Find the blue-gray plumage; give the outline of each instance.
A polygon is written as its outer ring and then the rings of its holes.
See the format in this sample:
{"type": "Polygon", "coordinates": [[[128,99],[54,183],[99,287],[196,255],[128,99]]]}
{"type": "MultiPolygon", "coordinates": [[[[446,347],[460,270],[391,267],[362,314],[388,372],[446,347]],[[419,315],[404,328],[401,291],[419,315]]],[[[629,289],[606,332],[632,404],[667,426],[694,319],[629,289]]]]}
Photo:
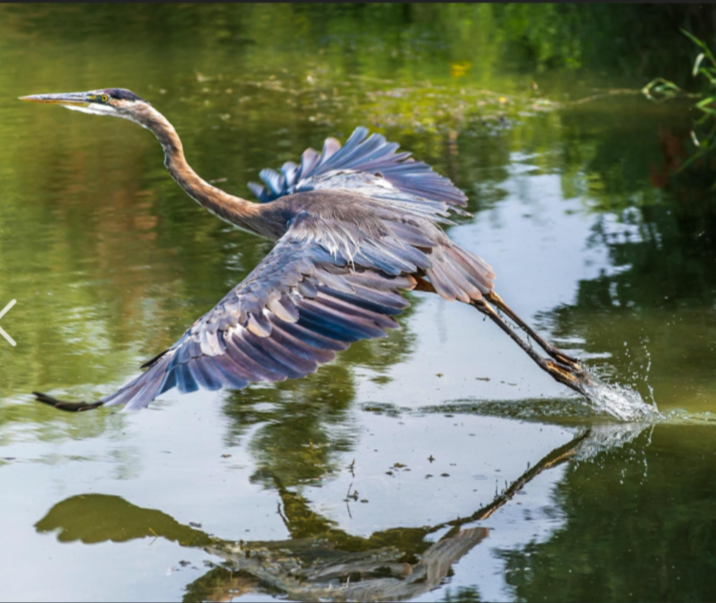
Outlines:
{"type": "Polygon", "coordinates": [[[230,195],[206,183],[186,164],[180,139],[171,124],[147,102],[128,90],[113,88],[88,92],[30,96],[22,100],[62,105],[75,111],[126,118],[152,131],[163,146],[167,170],[192,198],[229,223],[277,242],[264,260],[211,310],[193,324],[173,346],[145,364],[146,371],[113,394],[92,403],[70,403],[36,392],[37,399],[61,409],[75,411],[122,404],[127,409],[139,409],[175,386],[181,392],[227,388],[240,389],[254,382],[304,377],[355,341],[383,336],[398,325],[394,318],[409,305],[401,293],[416,288],[472,305],[494,321],[555,379],[586,395],[589,379],[579,363],[544,341],[513,313],[493,290],[494,273],[485,261],[450,241],[441,226],[451,224],[450,213],[465,213],[466,197],[459,189],[424,163],[414,160],[380,135],[357,128],[342,148],[336,139],[328,138],[320,154],[311,149],[304,152],[300,164],[286,163],[279,172],[267,169],[259,174],[265,185],[249,184],[261,203],[253,203],[230,195]],[[513,318],[553,359],[542,358],[502,320],[493,305],[513,318]]]}

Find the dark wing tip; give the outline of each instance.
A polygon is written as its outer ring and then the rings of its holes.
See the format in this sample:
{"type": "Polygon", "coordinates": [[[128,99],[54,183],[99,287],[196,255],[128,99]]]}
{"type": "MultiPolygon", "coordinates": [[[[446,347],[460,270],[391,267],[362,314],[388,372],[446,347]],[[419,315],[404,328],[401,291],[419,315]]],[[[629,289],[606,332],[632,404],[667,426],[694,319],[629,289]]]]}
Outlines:
{"type": "Polygon", "coordinates": [[[99,402],[90,403],[84,402],[74,403],[60,400],[49,395],[38,392],[32,392],[36,399],[36,401],[49,405],[57,409],[70,412],[80,412],[95,409],[103,405],[103,402],[99,402]]]}

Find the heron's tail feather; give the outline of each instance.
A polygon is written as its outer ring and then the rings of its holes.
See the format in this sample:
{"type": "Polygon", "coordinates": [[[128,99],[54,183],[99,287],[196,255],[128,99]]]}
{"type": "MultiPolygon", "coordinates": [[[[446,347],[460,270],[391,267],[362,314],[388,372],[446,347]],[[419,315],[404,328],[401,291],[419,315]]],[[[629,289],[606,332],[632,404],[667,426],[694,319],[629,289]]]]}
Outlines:
{"type": "Polygon", "coordinates": [[[430,255],[432,266],[426,270],[426,274],[431,283],[442,297],[451,301],[457,299],[467,303],[471,300],[478,300],[491,291],[495,275],[490,266],[483,260],[477,256],[455,245],[436,246],[430,255]]]}

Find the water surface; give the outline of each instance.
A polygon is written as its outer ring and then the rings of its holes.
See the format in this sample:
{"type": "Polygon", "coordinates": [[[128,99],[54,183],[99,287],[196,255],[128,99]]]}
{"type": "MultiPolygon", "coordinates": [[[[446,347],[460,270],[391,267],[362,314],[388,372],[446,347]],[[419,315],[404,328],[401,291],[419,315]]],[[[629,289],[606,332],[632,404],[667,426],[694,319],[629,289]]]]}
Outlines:
{"type": "Polygon", "coordinates": [[[645,74],[609,65],[591,74],[568,66],[586,53],[567,56],[559,69],[514,52],[516,21],[483,12],[434,14],[387,7],[321,12],[300,7],[97,7],[0,7],[0,306],[16,298],[18,304],[0,323],[19,344],[0,343],[1,600],[217,600],[401,598],[416,600],[713,600],[716,536],[714,413],[716,409],[716,218],[711,165],[675,173],[690,150],[691,114],[680,105],[653,105],[636,94],[618,94],[582,103],[572,102],[614,88],[639,88],[645,74]],[[18,95],[102,87],[126,86],[152,102],[176,125],[194,169],[234,194],[249,196],[246,185],[264,166],[276,167],[331,135],[344,140],[358,124],[380,131],[452,179],[469,194],[473,218],[460,219],[449,235],[494,266],[499,294],[518,312],[606,381],[630,388],[664,415],[657,422],[625,423],[597,411],[540,371],[505,335],[470,308],[417,293],[390,338],[359,343],[307,379],[228,392],[169,393],[145,412],[127,414],[106,410],[70,416],[31,402],[32,389],[85,400],[114,391],[245,276],[270,249],[270,244],[229,228],[189,200],[163,170],[161,150],[150,134],[128,123],[16,102],[18,95]]]}

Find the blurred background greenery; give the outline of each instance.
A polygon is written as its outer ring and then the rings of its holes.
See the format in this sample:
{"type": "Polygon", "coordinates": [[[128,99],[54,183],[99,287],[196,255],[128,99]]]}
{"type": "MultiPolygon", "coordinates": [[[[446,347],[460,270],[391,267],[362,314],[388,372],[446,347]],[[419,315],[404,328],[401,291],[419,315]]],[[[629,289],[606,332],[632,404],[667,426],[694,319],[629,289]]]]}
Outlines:
{"type": "MultiPolygon", "coordinates": [[[[284,538],[302,551],[301,563],[314,563],[305,543],[340,526],[348,543],[359,530],[344,513],[346,487],[368,492],[398,460],[413,467],[436,451],[424,442],[435,433],[441,463],[468,447],[454,436],[454,421],[496,432],[501,443],[475,457],[496,469],[483,481],[444,464],[458,486],[489,501],[519,443],[533,451],[546,432],[558,448],[564,425],[591,426],[605,420],[520,360],[520,352],[470,314],[415,294],[398,330],[385,341],[362,342],[306,380],[252,387],[240,392],[167,397],[146,413],[130,416],[100,412],[68,417],[32,403],[28,392],[42,389],[80,399],[106,394],[135,374],[139,364],[170,344],[264,256],[270,244],[228,227],[188,200],[165,173],[157,141],[131,124],[18,103],[18,95],[122,86],[133,89],[167,115],[182,136],[189,161],[201,175],[232,193],[250,197],[246,182],[332,136],[344,140],[358,124],[382,132],[466,190],[474,217],[461,219],[450,235],[496,267],[500,293],[520,312],[603,375],[637,390],[680,426],[664,425],[606,444],[594,460],[571,461],[547,480],[549,495],[527,493],[491,521],[500,528],[487,539],[499,578],[476,578],[476,567],[463,562],[433,596],[448,600],[506,597],[518,600],[707,600],[715,597],[714,582],[713,414],[716,409],[716,207],[713,156],[704,155],[680,169],[699,149],[692,136],[702,115],[689,97],[658,103],[645,99],[640,89],[659,76],[696,95],[709,91],[703,78],[691,75],[700,48],[681,33],[682,28],[714,48],[716,13],[713,5],[525,4],[209,4],[0,4],[0,306],[13,297],[19,302],[2,322],[19,346],[0,345],[0,466],[4,481],[2,531],[22,548],[0,547],[0,565],[9,569],[2,598],[106,596],[177,598],[198,575],[183,577],[177,591],[148,570],[107,573],[102,569],[176,563],[176,549],[121,548],[165,526],[172,542],[191,537],[202,547],[209,537],[188,522],[196,515],[210,518],[221,538],[236,539],[249,527],[268,541],[284,538]],[[89,552],[42,533],[68,527],[70,517],[97,527],[84,541],[107,545],[89,552]],[[285,529],[263,512],[278,506],[290,520],[285,529]],[[37,572],[56,576],[37,591],[27,590],[37,572]],[[356,477],[347,469],[362,449],[379,460],[359,459],[356,477]],[[419,436],[402,434],[421,421],[431,423],[419,436]],[[392,431],[370,438],[389,419],[392,431]],[[414,437],[415,451],[399,448],[414,437]]],[[[371,528],[404,547],[403,557],[415,561],[430,545],[414,528],[424,524],[421,504],[451,517],[477,508],[456,503],[424,476],[401,474],[406,489],[363,505],[371,528]]],[[[264,588],[252,581],[247,597],[264,588]]]]}

